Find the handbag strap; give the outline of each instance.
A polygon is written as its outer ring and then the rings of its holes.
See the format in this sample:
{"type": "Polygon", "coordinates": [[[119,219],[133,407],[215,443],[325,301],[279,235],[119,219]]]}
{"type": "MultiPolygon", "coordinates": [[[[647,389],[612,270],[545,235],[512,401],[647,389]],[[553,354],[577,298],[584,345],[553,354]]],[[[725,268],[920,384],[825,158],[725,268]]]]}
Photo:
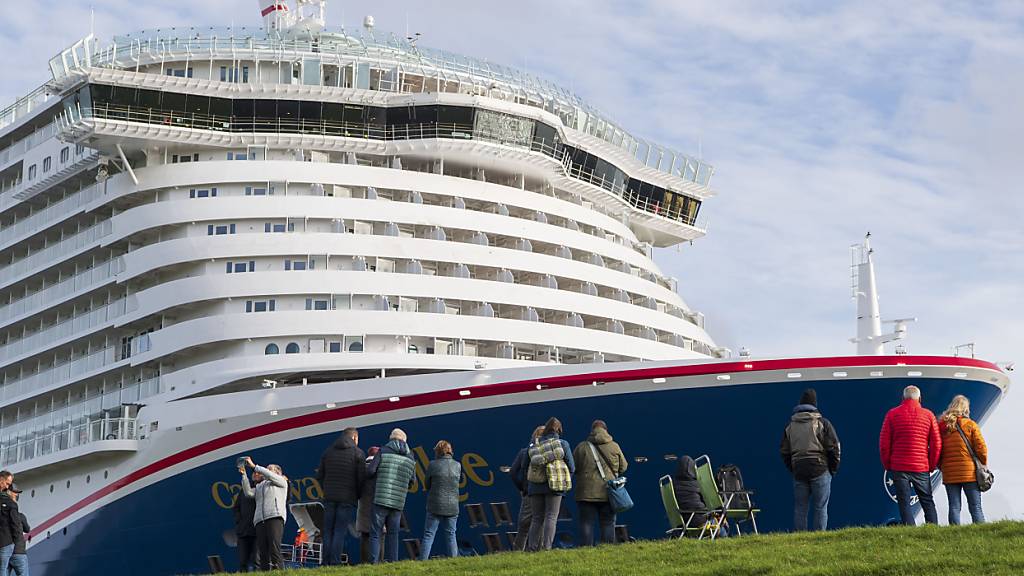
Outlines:
{"type": "Polygon", "coordinates": [[[608,479],[601,462],[603,458],[599,453],[594,444],[588,441],[587,443],[592,453],[599,472],[603,480],[607,481],[608,479]]]}
{"type": "Polygon", "coordinates": [[[976,466],[979,465],[979,460],[975,453],[975,452],[971,443],[968,439],[960,424],[959,418],[958,418],[955,425],[959,433],[965,444],[970,455],[976,466]]]}

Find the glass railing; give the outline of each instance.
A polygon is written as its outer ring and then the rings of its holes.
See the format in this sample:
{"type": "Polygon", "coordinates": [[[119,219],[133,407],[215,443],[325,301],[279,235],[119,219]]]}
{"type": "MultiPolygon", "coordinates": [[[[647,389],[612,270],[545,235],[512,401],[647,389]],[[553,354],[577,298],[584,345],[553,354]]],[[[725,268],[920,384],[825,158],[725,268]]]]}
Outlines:
{"type": "Polygon", "coordinates": [[[125,266],[123,257],[117,257],[101,263],[52,285],[27,295],[4,306],[0,307],[0,323],[52,304],[60,299],[92,286],[108,281],[124,270],[125,266]]]}
{"type": "Polygon", "coordinates": [[[0,248],[5,245],[28,234],[38,232],[47,223],[70,213],[74,210],[91,202],[102,195],[103,187],[98,184],[92,184],[65,198],[8,226],[0,228],[0,248]]]}
{"type": "Polygon", "coordinates": [[[7,381],[0,388],[0,400],[5,401],[36,391],[69,383],[84,375],[128,358],[121,346],[112,345],[63,362],[54,366],[24,377],[7,381]]]}
{"type": "Polygon", "coordinates": [[[33,253],[0,269],[0,284],[7,285],[15,278],[45,264],[55,264],[63,256],[79,250],[95,242],[112,232],[112,224],[110,220],[104,220],[61,241],[33,253]]]}
{"type": "Polygon", "coordinates": [[[55,136],[57,132],[57,125],[52,122],[33,132],[27,136],[14,142],[9,146],[0,151],[0,168],[7,164],[13,159],[17,158],[47,140],[55,136]]]}
{"type": "Polygon", "coordinates": [[[149,108],[136,108],[102,104],[75,112],[76,118],[64,117],[64,122],[75,122],[79,112],[81,117],[165,125],[182,128],[245,133],[292,133],[392,141],[439,138],[484,141],[539,152],[557,161],[568,177],[598,186],[618,196],[635,208],[696,227],[696,216],[681,211],[664,209],[638,195],[630,193],[622,184],[596,177],[593,173],[579,168],[572,162],[561,146],[546,141],[515,137],[508,134],[485,130],[470,124],[443,123],[376,126],[369,124],[295,118],[244,118],[160,111],[149,108]]]}
{"type": "Polygon", "coordinates": [[[24,353],[32,352],[44,345],[67,338],[81,332],[107,323],[129,312],[126,298],[121,298],[111,303],[75,316],[60,323],[4,345],[0,347],[0,362],[10,359],[24,353]]]}
{"type": "Polygon", "coordinates": [[[22,98],[18,99],[15,103],[0,111],[0,130],[16,122],[21,119],[30,115],[54,98],[48,91],[46,86],[41,86],[22,98]]]}
{"type": "Polygon", "coordinates": [[[138,430],[136,418],[101,418],[76,424],[69,424],[65,427],[49,429],[45,432],[36,434],[31,438],[13,442],[5,442],[0,452],[0,460],[5,466],[26,461],[73,448],[104,440],[132,440],[137,439],[138,430]]]}

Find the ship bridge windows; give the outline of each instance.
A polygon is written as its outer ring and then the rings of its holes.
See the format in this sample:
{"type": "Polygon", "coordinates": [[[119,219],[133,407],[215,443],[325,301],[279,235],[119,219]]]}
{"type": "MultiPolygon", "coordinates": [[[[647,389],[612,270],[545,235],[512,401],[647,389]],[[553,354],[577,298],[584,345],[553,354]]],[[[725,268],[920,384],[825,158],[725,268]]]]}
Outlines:
{"type": "Polygon", "coordinates": [[[247,300],[245,304],[245,312],[249,313],[258,312],[271,312],[275,311],[276,305],[276,299],[270,299],[268,300],[247,300]]]}
{"type": "Polygon", "coordinates": [[[207,230],[207,235],[219,235],[236,234],[236,224],[232,223],[233,224],[215,225],[208,225],[207,230]]]}
{"type": "Polygon", "coordinates": [[[168,68],[164,71],[168,76],[192,78],[194,70],[191,66],[186,68],[168,68]]]}
{"type": "Polygon", "coordinates": [[[190,189],[189,196],[190,199],[216,197],[217,195],[217,188],[211,188],[209,189],[190,189]]]}
{"type": "Polygon", "coordinates": [[[226,264],[226,273],[234,273],[255,272],[255,261],[241,262],[236,262],[228,261],[226,264]]]}

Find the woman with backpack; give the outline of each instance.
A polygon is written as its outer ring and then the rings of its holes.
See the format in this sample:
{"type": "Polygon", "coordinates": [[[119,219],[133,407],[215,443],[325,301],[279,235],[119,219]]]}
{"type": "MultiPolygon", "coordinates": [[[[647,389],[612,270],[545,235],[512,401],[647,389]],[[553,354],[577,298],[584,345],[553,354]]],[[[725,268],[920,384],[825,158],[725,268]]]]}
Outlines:
{"type": "Polygon", "coordinates": [[[427,491],[427,509],[425,527],[420,556],[421,561],[429,558],[434,539],[440,525],[444,524],[443,532],[449,557],[458,557],[458,549],[456,535],[456,526],[459,510],[459,484],[462,471],[460,463],[453,458],[453,450],[449,441],[441,440],[435,445],[435,458],[429,465],[425,475],[424,484],[427,491]]]}
{"type": "Polygon", "coordinates": [[[575,474],[576,489],[575,494],[579,514],[581,546],[591,546],[595,545],[594,530],[594,522],[598,521],[600,528],[600,541],[605,544],[615,543],[615,530],[616,514],[609,502],[607,481],[623,474],[628,466],[627,460],[619,446],[608,432],[606,423],[601,420],[595,420],[592,425],[591,433],[586,440],[578,444],[573,454],[574,461],[578,463],[575,474]]]}
{"type": "Polygon", "coordinates": [[[939,427],[942,443],[939,465],[948,498],[948,521],[950,525],[960,525],[961,491],[967,495],[968,508],[974,524],[985,523],[981,499],[981,491],[977,482],[976,467],[971,453],[972,449],[980,464],[987,465],[987,447],[978,425],[970,417],[970,402],[964,395],[958,395],[953,398],[945,412],[940,417],[939,427]]]}
{"type": "Polygon", "coordinates": [[[542,435],[528,448],[529,464],[527,475],[527,491],[529,495],[532,515],[528,539],[528,550],[535,551],[542,549],[549,550],[552,546],[562,498],[571,488],[571,477],[576,470],[570,446],[565,440],[561,440],[562,428],[561,422],[552,416],[546,423],[542,435]]]}

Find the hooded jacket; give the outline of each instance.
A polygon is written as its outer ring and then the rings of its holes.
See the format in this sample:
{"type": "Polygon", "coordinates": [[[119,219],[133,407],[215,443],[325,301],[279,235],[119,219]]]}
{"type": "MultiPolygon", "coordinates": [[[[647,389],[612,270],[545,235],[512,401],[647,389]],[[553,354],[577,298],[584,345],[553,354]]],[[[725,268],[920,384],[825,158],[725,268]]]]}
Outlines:
{"type": "Polygon", "coordinates": [[[614,441],[612,436],[603,428],[595,428],[591,433],[587,440],[579,443],[572,454],[576,465],[574,483],[576,500],[586,502],[608,502],[606,479],[610,480],[624,473],[628,466],[627,460],[618,444],[614,441]],[[591,450],[590,445],[595,447],[606,478],[602,478],[598,465],[591,450]]]}
{"type": "Polygon", "coordinates": [[[265,479],[253,488],[247,475],[243,473],[241,483],[243,492],[250,497],[254,497],[256,502],[253,520],[254,525],[278,517],[286,522],[287,516],[288,483],[286,477],[261,466],[255,466],[254,471],[260,473],[265,479]]]}
{"type": "Polygon", "coordinates": [[[235,526],[235,535],[240,538],[255,537],[254,519],[256,503],[254,497],[246,495],[245,493],[239,493],[232,508],[235,526]]]}
{"type": "MultiPolygon", "coordinates": [[[[942,447],[939,466],[944,484],[956,484],[977,482],[976,467],[965,443],[956,427],[949,428],[944,421],[939,423],[939,428],[942,439],[942,447]]],[[[982,465],[987,465],[987,446],[978,425],[969,418],[961,417],[957,420],[982,465]]]]}
{"type": "Polygon", "coordinates": [[[840,442],[833,426],[829,420],[823,417],[814,404],[798,404],[793,410],[790,422],[784,431],[780,448],[780,454],[784,463],[797,480],[806,481],[816,478],[828,470],[834,476],[839,468],[841,453],[840,442]]]}
{"type": "Polygon", "coordinates": [[[368,475],[375,478],[375,485],[374,504],[394,510],[400,510],[404,509],[406,498],[415,476],[415,464],[409,448],[406,442],[399,440],[390,440],[371,461],[368,468],[368,475]]]}
{"type": "Polygon", "coordinates": [[[366,476],[365,453],[349,438],[343,434],[322,455],[317,472],[317,479],[323,492],[323,501],[336,502],[349,505],[357,505],[366,476]]]}
{"type": "Polygon", "coordinates": [[[423,482],[428,493],[427,500],[427,511],[431,514],[441,517],[453,517],[459,514],[459,485],[462,473],[461,464],[450,455],[445,455],[430,462],[423,482]]]}
{"type": "Polygon", "coordinates": [[[673,478],[673,486],[678,507],[683,514],[684,521],[689,518],[689,512],[704,511],[704,513],[698,513],[688,525],[693,526],[699,526],[705,522],[707,507],[702,496],[697,478],[696,465],[694,459],[684,454],[679,460],[673,478]]]}
{"type": "Polygon", "coordinates": [[[15,547],[12,554],[27,554],[27,548],[26,535],[32,531],[24,514],[19,512],[20,525],[17,529],[17,532],[14,537],[15,539],[15,547]]]}
{"type": "Polygon", "coordinates": [[[931,411],[921,406],[919,400],[905,399],[900,406],[892,409],[887,413],[880,433],[879,448],[882,465],[886,470],[893,471],[917,473],[927,473],[937,468],[942,447],[942,442],[935,416],[931,411]]]}
{"type": "Polygon", "coordinates": [[[0,494],[0,548],[10,545],[15,543],[17,531],[20,527],[20,514],[17,503],[5,493],[0,494]]]}

